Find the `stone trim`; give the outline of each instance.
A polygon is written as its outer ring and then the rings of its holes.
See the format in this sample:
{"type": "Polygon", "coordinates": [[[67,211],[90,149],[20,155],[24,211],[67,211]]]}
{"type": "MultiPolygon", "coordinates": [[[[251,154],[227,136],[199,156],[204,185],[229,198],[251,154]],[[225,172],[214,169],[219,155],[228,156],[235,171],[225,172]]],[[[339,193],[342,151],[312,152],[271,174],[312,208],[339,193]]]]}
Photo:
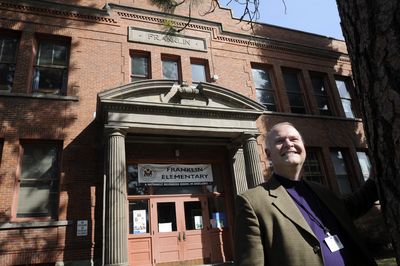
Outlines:
{"type": "MultiPolygon", "coordinates": [[[[265,38],[258,36],[251,36],[239,33],[225,31],[222,24],[217,22],[204,21],[200,19],[192,18],[192,22],[188,25],[184,22],[174,21],[174,25],[178,27],[185,27],[189,29],[202,30],[212,32],[216,27],[221,35],[216,36],[212,33],[211,37],[215,40],[222,41],[236,45],[238,44],[258,48],[277,50],[283,53],[304,53],[313,56],[322,57],[332,59],[334,59],[345,62],[350,62],[349,55],[338,52],[316,48],[300,44],[290,43],[284,41],[265,38]],[[213,26],[205,26],[192,23],[194,22],[213,24],[213,26]],[[232,37],[226,36],[231,35],[232,37]]],[[[117,11],[117,13],[121,18],[132,19],[148,22],[162,24],[167,20],[165,19],[148,15],[117,11]]],[[[141,13],[149,13],[144,10],[136,8],[120,6],[115,4],[110,4],[110,7],[114,7],[126,10],[134,10],[141,13]]],[[[179,19],[185,19],[185,17],[177,15],[170,15],[179,19]]],[[[153,14],[158,14],[165,17],[166,16],[158,12],[154,11],[153,14]]]]}
{"type": "Polygon", "coordinates": [[[34,228],[53,227],[68,226],[73,224],[73,220],[65,220],[63,221],[54,221],[34,222],[12,222],[4,223],[0,224],[0,230],[20,229],[34,228]]]}
{"type": "Polygon", "coordinates": [[[115,100],[106,100],[102,102],[103,108],[109,112],[107,113],[118,112],[122,112],[152,114],[173,114],[179,116],[207,117],[212,118],[240,119],[249,119],[256,120],[261,114],[261,112],[237,110],[211,108],[200,110],[198,108],[189,106],[179,106],[171,104],[153,104],[134,102],[127,102],[115,100]]]}
{"type": "MultiPolygon", "coordinates": [[[[132,13],[122,12],[117,12],[118,15],[123,18],[129,18],[137,20],[148,22],[148,21],[155,22],[160,24],[164,24],[166,21],[166,19],[153,17],[149,16],[136,14],[132,13]]],[[[213,29],[212,27],[199,25],[197,24],[189,24],[187,27],[189,28],[207,31],[212,31],[213,29]]],[[[174,25],[180,27],[184,27],[187,23],[174,21],[174,25]]]]}
{"type": "MultiPolygon", "coordinates": [[[[213,84],[206,83],[202,83],[196,87],[189,87],[199,91],[199,96],[208,103],[213,100],[227,104],[223,107],[217,106],[201,106],[197,105],[164,102],[169,94],[173,92],[175,87],[177,93],[183,87],[174,83],[174,82],[162,80],[150,80],[132,83],[102,92],[98,95],[99,107],[98,112],[102,119],[107,119],[107,115],[111,113],[129,113],[161,115],[175,115],[180,117],[217,118],[230,120],[239,119],[237,120],[255,121],[264,111],[265,107],[258,103],[242,95],[213,84]],[[142,95],[151,95],[159,97],[159,102],[146,102],[139,100],[142,95]],[[137,101],[135,95],[139,98],[137,101]]],[[[188,95],[179,95],[180,98],[187,98],[188,95]]]]}
{"type": "MultiPolygon", "coordinates": [[[[59,9],[55,9],[46,7],[50,5],[49,2],[42,2],[47,6],[40,7],[21,4],[10,3],[6,3],[2,2],[4,3],[0,3],[0,8],[6,9],[10,9],[19,12],[33,12],[42,14],[51,15],[73,19],[77,19],[89,21],[93,21],[111,24],[115,24],[117,23],[114,19],[107,17],[100,16],[96,15],[85,14],[73,9],[83,9],[80,7],[76,7],[64,5],[53,3],[50,4],[55,6],[54,7],[59,9]]],[[[103,10],[94,10],[99,13],[103,10]]],[[[108,13],[102,11],[106,14],[108,13]]]]}
{"type": "Polygon", "coordinates": [[[70,96],[52,95],[36,94],[20,93],[16,93],[5,91],[0,91],[0,97],[5,97],[24,98],[40,99],[49,100],[53,100],[72,101],[79,101],[79,97],[75,96],[70,96]]]}

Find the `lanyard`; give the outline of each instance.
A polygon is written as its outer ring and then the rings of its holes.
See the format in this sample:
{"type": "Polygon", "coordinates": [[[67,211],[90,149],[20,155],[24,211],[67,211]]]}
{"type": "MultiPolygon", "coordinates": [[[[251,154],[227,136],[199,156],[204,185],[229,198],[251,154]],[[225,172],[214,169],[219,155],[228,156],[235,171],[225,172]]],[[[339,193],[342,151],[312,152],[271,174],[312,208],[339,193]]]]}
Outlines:
{"type": "MultiPolygon", "coordinates": [[[[328,228],[316,217],[297,199],[288,192],[288,193],[291,197],[297,204],[299,206],[306,212],[310,219],[311,220],[317,224],[324,232],[327,236],[330,236],[330,232],[328,228]]],[[[318,206],[318,211],[319,211],[321,216],[322,216],[321,207],[318,200],[316,198],[318,206]]]]}

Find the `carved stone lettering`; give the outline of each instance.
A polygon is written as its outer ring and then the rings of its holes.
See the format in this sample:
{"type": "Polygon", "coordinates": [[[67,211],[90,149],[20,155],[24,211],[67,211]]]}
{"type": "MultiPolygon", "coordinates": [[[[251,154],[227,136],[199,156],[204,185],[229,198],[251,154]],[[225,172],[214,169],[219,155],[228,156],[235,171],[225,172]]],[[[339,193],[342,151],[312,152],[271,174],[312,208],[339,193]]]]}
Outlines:
{"type": "Polygon", "coordinates": [[[200,38],[181,35],[168,35],[163,32],[158,32],[144,29],[140,29],[132,27],[129,27],[129,35],[128,37],[129,41],[158,45],[167,46],[178,48],[194,50],[201,51],[207,51],[206,43],[205,39],[200,38]]]}

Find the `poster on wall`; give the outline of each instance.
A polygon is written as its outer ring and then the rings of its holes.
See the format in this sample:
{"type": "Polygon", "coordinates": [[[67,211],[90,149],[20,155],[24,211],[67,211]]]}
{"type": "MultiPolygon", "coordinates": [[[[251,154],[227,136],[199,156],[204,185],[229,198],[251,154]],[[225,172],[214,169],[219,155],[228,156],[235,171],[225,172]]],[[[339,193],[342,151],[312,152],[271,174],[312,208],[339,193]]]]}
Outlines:
{"type": "Polygon", "coordinates": [[[139,183],[150,185],[159,186],[167,186],[202,185],[206,185],[213,182],[212,164],[138,164],[138,179],[139,183]]]}
{"type": "Polygon", "coordinates": [[[133,233],[136,234],[140,234],[145,233],[147,232],[146,223],[146,210],[133,210],[133,233]]]}

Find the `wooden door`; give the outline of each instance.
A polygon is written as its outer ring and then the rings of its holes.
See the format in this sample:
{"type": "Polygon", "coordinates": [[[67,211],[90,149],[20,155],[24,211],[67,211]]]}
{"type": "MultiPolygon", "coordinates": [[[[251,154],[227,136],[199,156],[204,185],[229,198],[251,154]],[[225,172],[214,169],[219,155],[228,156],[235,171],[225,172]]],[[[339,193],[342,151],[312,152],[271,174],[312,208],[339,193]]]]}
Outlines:
{"type": "Polygon", "coordinates": [[[180,241],[181,242],[182,238],[180,230],[180,224],[178,228],[178,215],[181,211],[181,204],[173,199],[169,198],[158,198],[156,199],[151,199],[152,223],[154,258],[155,263],[160,263],[183,260],[180,241]]]}
{"type": "Polygon", "coordinates": [[[181,261],[187,261],[190,265],[190,261],[197,262],[205,262],[210,260],[211,252],[207,243],[209,240],[209,229],[206,225],[209,218],[208,216],[207,199],[200,197],[178,197],[169,197],[155,198],[151,199],[153,243],[155,264],[181,261]]]}
{"type": "Polygon", "coordinates": [[[208,262],[211,256],[211,252],[209,248],[209,233],[208,220],[209,222],[207,200],[204,198],[191,198],[189,199],[182,199],[183,210],[184,212],[181,217],[185,219],[184,220],[182,226],[182,240],[183,256],[185,261],[190,261],[203,260],[202,263],[208,262]]]}

